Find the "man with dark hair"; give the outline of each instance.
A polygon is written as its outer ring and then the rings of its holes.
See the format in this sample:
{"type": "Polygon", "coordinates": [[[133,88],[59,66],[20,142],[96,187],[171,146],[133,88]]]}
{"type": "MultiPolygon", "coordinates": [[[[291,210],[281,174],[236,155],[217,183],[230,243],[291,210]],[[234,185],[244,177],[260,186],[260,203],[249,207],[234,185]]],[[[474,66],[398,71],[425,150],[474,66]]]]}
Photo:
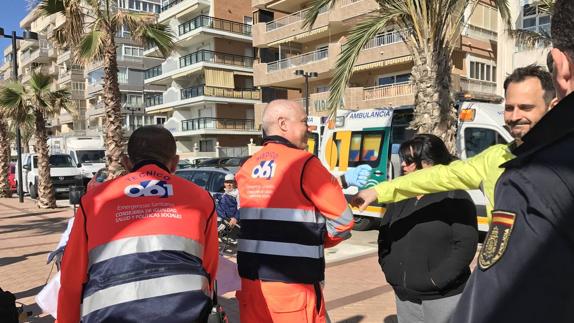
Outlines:
{"type": "Polygon", "coordinates": [[[481,189],[486,198],[487,215],[490,219],[494,198],[494,187],[503,170],[499,166],[514,157],[509,150],[510,146],[518,145],[525,134],[556,104],[555,93],[550,73],[545,71],[539,66],[531,65],[514,70],[512,74],[508,76],[505,82],[505,104],[504,119],[516,141],[508,145],[500,144],[492,146],[472,158],[454,161],[448,165],[438,165],[417,171],[407,175],[379,184],[373,188],[359,192],[352,202],[363,210],[370,204],[376,200],[381,203],[397,202],[420,195],[463,189],[481,189]]]}
{"type": "Polygon", "coordinates": [[[522,138],[523,143],[511,151],[516,157],[502,165],[504,172],[497,183],[495,193],[495,206],[491,227],[478,258],[478,269],[472,274],[451,322],[572,322],[574,318],[574,280],[571,276],[574,268],[574,150],[574,47],[574,0],[556,0],[551,30],[554,47],[551,51],[553,77],[559,103],[522,138]]]}
{"type": "Polygon", "coordinates": [[[214,203],[209,193],[192,183],[173,175],[179,159],[174,138],[167,129],[157,126],[145,126],[133,131],[128,143],[129,158],[123,160],[130,172],[126,175],[101,184],[83,196],[63,258],[61,276],[61,287],[58,299],[58,322],[152,322],[205,322],[211,310],[211,299],[218,258],[218,246],[214,203]]]}

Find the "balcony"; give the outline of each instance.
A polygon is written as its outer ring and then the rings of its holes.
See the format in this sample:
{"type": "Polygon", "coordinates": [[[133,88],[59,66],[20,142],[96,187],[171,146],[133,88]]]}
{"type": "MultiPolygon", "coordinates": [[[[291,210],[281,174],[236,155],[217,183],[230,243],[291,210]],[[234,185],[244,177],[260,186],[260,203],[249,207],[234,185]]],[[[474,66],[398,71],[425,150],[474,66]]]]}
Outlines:
{"type": "Polygon", "coordinates": [[[161,9],[161,13],[160,13],[157,21],[161,23],[172,17],[180,18],[187,15],[200,11],[210,6],[210,0],[171,0],[164,3],[161,9]]]}
{"type": "Polygon", "coordinates": [[[341,47],[339,43],[330,43],[327,49],[324,48],[314,51],[268,63],[258,63],[254,64],[254,81],[256,86],[266,85],[267,86],[290,87],[300,87],[302,82],[300,76],[295,75],[295,70],[302,68],[307,71],[311,71],[319,73],[319,79],[323,79],[329,77],[329,72],[335,66],[337,57],[340,53],[341,47]]]}
{"type": "Polygon", "coordinates": [[[328,49],[325,48],[314,51],[291,57],[277,61],[269,63],[267,63],[267,71],[268,73],[299,66],[322,60],[328,58],[328,49]]]}
{"type": "Polygon", "coordinates": [[[182,131],[190,131],[202,129],[210,129],[233,130],[258,130],[255,128],[254,119],[241,119],[219,118],[194,118],[196,119],[181,120],[181,127],[182,131]]]}
{"type": "Polygon", "coordinates": [[[146,96],[145,101],[145,107],[149,107],[163,104],[163,95],[161,94],[157,94],[155,95],[150,95],[146,96]]]}
{"type": "Polygon", "coordinates": [[[183,100],[201,96],[228,98],[251,100],[260,100],[260,91],[255,89],[233,89],[217,87],[200,85],[198,86],[181,89],[181,99],[183,100]]]}
{"type": "Polygon", "coordinates": [[[62,52],[58,55],[56,63],[59,65],[63,64],[65,62],[69,61],[71,57],[71,53],[70,50],[68,50],[63,52],[62,52]]]}
{"type": "Polygon", "coordinates": [[[328,7],[322,8],[311,30],[303,27],[304,16],[307,14],[308,8],[295,12],[291,14],[266,23],[259,23],[254,26],[254,32],[253,43],[255,47],[263,47],[274,46],[285,42],[305,39],[310,40],[321,38],[329,34],[333,35],[348,30],[358,22],[355,19],[377,10],[379,7],[376,1],[372,0],[343,0],[336,2],[334,7],[330,11],[328,7]]]}
{"type": "Polygon", "coordinates": [[[251,25],[246,24],[228,20],[217,18],[204,15],[201,15],[183,23],[178,26],[178,34],[180,37],[197,29],[203,27],[238,34],[247,36],[251,36],[251,25]]]}
{"type": "Polygon", "coordinates": [[[149,69],[144,72],[144,79],[147,79],[152,78],[158,76],[162,74],[162,67],[163,66],[159,65],[149,69]]]}
{"type": "Polygon", "coordinates": [[[384,85],[369,87],[363,89],[363,99],[367,101],[370,100],[378,100],[390,98],[395,98],[405,96],[412,96],[414,93],[414,85],[411,83],[401,83],[403,84],[398,84],[384,85]]]}
{"type": "Polygon", "coordinates": [[[48,48],[40,48],[32,52],[26,52],[22,55],[21,59],[22,63],[23,66],[32,63],[45,63],[49,62],[50,58],[48,55],[48,48]]]}
{"type": "Polygon", "coordinates": [[[498,40],[498,35],[496,31],[493,31],[476,26],[469,24],[465,24],[467,25],[463,26],[463,30],[462,34],[471,38],[488,41],[492,41],[497,42],[498,40]]]}
{"type": "Polygon", "coordinates": [[[179,62],[179,67],[181,68],[201,62],[207,62],[217,64],[228,65],[249,68],[253,68],[253,57],[238,55],[224,53],[207,50],[201,50],[184,56],[180,57],[179,62]]]}
{"type": "Polygon", "coordinates": [[[460,77],[460,87],[461,91],[468,92],[472,92],[485,94],[492,95],[496,95],[496,82],[492,82],[473,79],[468,78],[464,77],[460,77]]]}

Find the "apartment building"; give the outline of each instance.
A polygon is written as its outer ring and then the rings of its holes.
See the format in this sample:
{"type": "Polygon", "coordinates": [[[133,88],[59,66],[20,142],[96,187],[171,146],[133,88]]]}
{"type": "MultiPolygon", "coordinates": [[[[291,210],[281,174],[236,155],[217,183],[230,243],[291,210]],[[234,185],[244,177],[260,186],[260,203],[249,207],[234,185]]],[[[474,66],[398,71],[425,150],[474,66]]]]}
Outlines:
{"type": "MultiPolygon", "coordinates": [[[[163,2],[158,21],[169,25],[176,35],[176,43],[177,47],[170,57],[145,72],[145,86],[160,86],[164,91],[145,97],[146,112],[148,116],[167,115],[167,120],[164,126],[172,132],[177,141],[178,153],[184,157],[221,155],[234,156],[247,154],[247,145],[251,139],[258,140],[260,133],[254,119],[254,105],[261,102],[261,92],[253,86],[253,54],[251,28],[252,22],[252,14],[250,4],[244,0],[237,1],[217,0],[171,0],[163,2]]],[[[144,53],[146,57],[160,56],[157,48],[148,48],[144,53]]]]}
{"type": "MultiPolygon", "coordinates": [[[[161,59],[154,57],[145,57],[143,45],[133,41],[129,30],[123,28],[117,32],[115,39],[117,48],[118,78],[121,95],[121,109],[123,124],[126,134],[143,125],[156,124],[163,124],[166,120],[166,114],[146,115],[145,110],[145,99],[162,93],[163,87],[152,84],[144,84],[144,74],[147,69],[160,63],[161,59]]],[[[103,97],[103,79],[104,73],[102,61],[96,61],[85,66],[83,76],[86,85],[85,96],[87,104],[87,130],[100,132],[104,129],[105,111],[103,97]]],[[[138,12],[159,13],[161,9],[161,0],[118,0],[118,7],[128,10],[138,12]]]]}
{"type": "MultiPolygon", "coordinates": [[[[546,66],[546,60],[550,47],[540,43],[533,48],[528,48],[519,44],[505,33],[503,25],[499,25],[499,39],[498,54],[499,78],[502,80],[516,68],[526,66],[530,64],[537,64],[542,66],[546,66]]],[[[511,20],[514,24],[513,28],[518,29],[522,29],[550,35],[551,18],[546,11],[542,10],[534,0],[513,0],[509,2],[512,15],[511,20]]],[[[497,92],[503,93],[503,83],[499,81],[497,92]]]]}
{"type": "MultiPolygon", "coordinates": [[[[263,88],[263,102],[282,97],[297,98],[304,92],[304,77],[295,74],[296,70],[318,73],[318,77],[309,78],[309,114],[323,116],[327,114],[330,81],[334,72],[337,58],[346,39],[344,34],[368,15],[377,10],[379,5],[373,0],[342,0],[337,2],[333,8],[325,8],[319,15],[312,29],[303,28],[303,21],[309,4],[309,0],[252,0],[255,23],[253,27],[253,43],[256,48],[256,61],[254,65],[254,84],[263,88]]],[[[345,109],[364,109],[368,108],[410,106],[414,105],[414,88],[410,79],[410,72],[413,65],[412,58],[397,29],[390,27],[382,31],[365,45],[353,69],[353,73],[341,104],[345,109]]],[[[497,11],[489,0],[481,0],[473,12],[467,10],[464,19],[465,23],[453,57],[452,83],[456,98],[491,100],[501,99],[496,86],[499,81],[497,69],[497,45],[499,24],[497,11]]],[[[256,105],[256,124],[265,104],[256,105]]]]}

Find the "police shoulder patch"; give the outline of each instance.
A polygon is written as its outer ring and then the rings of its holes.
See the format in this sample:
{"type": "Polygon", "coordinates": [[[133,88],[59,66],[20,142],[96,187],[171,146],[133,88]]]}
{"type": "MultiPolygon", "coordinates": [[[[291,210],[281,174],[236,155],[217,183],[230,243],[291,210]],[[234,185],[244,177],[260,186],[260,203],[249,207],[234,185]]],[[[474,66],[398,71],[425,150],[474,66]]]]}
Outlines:
{"type": "Polygon", "coordinates": [[[484,242],[478,258],[478,265],[481,270],[486,270],[495,264],[503,255],[507,247],[510,236],[515,222],[516,214],[509,212],[496,210],[492,212],[492,220],[488,234],[484,242]]]}

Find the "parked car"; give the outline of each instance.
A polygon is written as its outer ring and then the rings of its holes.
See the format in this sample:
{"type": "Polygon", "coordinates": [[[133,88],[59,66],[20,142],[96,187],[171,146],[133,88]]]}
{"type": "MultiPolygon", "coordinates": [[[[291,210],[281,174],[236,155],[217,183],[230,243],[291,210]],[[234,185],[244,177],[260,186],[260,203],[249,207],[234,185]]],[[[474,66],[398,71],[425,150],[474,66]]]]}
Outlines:
{"type": "Polygon", "coordinates": [[[176,175],[188,180],[203,188],[212,194],[216,200],[218,199],[220,194],[224,193],[224,179],[227,174],[233,174],[233,172],[222,168],[216,167],[201,167],[203,168],[187,169],[182,169],[175,172],[176,175]]]}
{"type": "Polygon", "coordinates": [[[193,163],[192,165],[188,160],[184,159],[183,159],[179,161],[177,165],[177,169],[184,169],[193,167],[193,163]]]}
{"type": "Polygon", "coordinates": [[[199,163],[199,167],[214,167],[221,166],[228,160],[232,158],[228,157],[219,157],[217,158],[212,158],[204,160],[203,160],[199,163]]]}
{"type": "Polygon", "coordinates": [[[13,193],[17,191],[16,178],[16,163],[10,163],[9,167],[8,180],[10,188],[10,191],[13,193]]]}

